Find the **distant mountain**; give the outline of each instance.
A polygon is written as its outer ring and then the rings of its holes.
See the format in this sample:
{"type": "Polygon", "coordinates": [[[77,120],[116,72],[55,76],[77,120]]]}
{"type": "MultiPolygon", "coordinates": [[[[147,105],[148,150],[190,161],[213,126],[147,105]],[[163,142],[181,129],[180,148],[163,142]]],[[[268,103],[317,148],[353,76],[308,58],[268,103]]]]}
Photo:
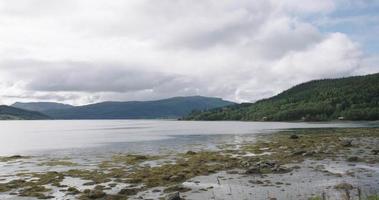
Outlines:
{"type": "Polygon", "coordinates": [[[38,112],[25,110],[17,108],[15,108],[10,106],[0,105],[0,120],[36,120],[49,119],[49,117],[43,114],[38,112]]]}
{"type": "Polygon", "coordinates": [[[270,121],[292,121],[296,120],[309,121],[320,121],[341,119],[348,120],[379,120],[379,73],[376,74],[335,79],[316,80],[301,84],[283,92],[276,96],[253,103],[239,104],[210,110],[202,112],[193,112],[184,119],[191,120],[233,120],[270,121]]]}
{"type": "Polygon", "coordinates": [[[36,111],[41,112],[49,110],[55,110],[64,109],[73,108],[74,106],[66,104],[57,103],[51,102],[29,102],[25,103],[21,102],[17,102],[13,104],[10,106],[18,108],[32,111],[36,111]]]}
{"type": "Polygon", "coordinates": [[[219,98],[215,98],[196,96],[192,96],[190,97],[176,97],[167,99],[152,101],[141,101],[119,102],[105,102],[62,109],[54,109],[41,111],[45,114],[55,119],[155,119],[159,118],[163,119],[174,118],[179,118],[187,115],[194,110],[203,110],[216,108],[234,104],[233,102],[225,101],[219,98]]]}

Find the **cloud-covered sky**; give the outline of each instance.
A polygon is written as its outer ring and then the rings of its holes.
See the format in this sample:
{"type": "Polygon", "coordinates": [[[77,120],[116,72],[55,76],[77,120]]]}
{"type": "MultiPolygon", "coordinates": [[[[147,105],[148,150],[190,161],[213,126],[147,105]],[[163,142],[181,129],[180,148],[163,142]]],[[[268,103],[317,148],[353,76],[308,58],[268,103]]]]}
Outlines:
{"type": "Polygon", "coordinates": [[[379,72],[379,1],[375,0],[183,0],[14,0],[0,0],[0,104],[10,104],[16,101],[55,101],[79,105],[108,100],[147,100],[178,96],[196,95],[213,96],[240,102],[252,101],[271,96],[299,83],[314,79],[339,77],[379,72]]]}

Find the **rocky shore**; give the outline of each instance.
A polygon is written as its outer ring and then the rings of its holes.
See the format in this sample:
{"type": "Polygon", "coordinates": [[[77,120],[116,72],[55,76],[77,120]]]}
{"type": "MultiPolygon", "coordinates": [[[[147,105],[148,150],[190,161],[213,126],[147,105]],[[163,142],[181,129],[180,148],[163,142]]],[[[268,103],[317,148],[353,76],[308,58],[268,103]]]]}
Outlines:
{"type": "Polygon", "coordinates": [[[379,198],[379,128],[342,128],[340,129],[311,129],[289,130],[276,133],[261,135],[253,139],[237,144],[231,143],[219,145],[217,150],[190,151],[183,153],[174,152],[170,154],[154,155],[126,154],[115,154],[108,158],[101,159],[95,162],[76,162],[71,158],[52,159],[48,158],[18,156],[0,157],[0,168],[7,169],[17,165],[17,170],[4,171],[0,176],[0,199],[110,199],[167,199],[171,200],[188,199],[278,199],[361,199],[375,200],[379,198]]]}

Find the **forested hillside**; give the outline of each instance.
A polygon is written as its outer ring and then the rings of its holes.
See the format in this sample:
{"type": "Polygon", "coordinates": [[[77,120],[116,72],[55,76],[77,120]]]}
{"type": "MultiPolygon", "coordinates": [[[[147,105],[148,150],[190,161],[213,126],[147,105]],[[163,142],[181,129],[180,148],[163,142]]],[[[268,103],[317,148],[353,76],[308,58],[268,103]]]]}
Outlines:
{"type": "Polygon", "coordinates": [[[0,105],[0,120],[32,120],[49,119],[49,117],[45,115],[38,112],[25,110],[8,106],[2,105],[0,105]]]}
{"type": "Polygon", "coordinates": [[[296,120],[309,121],[320,121],[341,119],[346,120],[379,120],[379,74],[373,74],[371,75],[333,79],[317,80],[304,83],[283,92],[276,96],[253,103],[240,104],[201,112],[194,112],[184,119],[191,120],[233,120],[270,121],[292,121],[296,120]]]}

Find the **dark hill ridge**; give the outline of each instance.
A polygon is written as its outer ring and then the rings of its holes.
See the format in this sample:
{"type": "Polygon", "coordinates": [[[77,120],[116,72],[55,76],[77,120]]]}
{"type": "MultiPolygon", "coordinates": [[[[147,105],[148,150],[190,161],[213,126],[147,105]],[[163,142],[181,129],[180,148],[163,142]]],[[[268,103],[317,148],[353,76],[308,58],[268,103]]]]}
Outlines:
{"type": "Polygon", "coordinates": [[[225,101],[219,98],[214,98],[198,96],[192,96],[190,97],[176,97],[167,99],[152,101],[141,101],[119,102],[105,102],[81,106],[72,107],[63,109],[48,109],[41,111],[45,114],[55,119],[156,119],[160,118],[164,119],[171,118],[179,118],[189,114],[192,110],[201,110],[217,108],[233,104],[233,102],[225,101]]]}
{"type": "Polygon", "coordinates": [[[317,80],[300,84],[273,97],[252,103],[239,104],[221,108],[214,109],[202,112],[195,112],[186,117],[187,120],[232,120],[269,121],[295,121],[299,120],[306,121],[320,121],[340,119],[351,120],[379,120],[379,73],[370,75],[350,77],[345,78],[317,80]]]}
{"type": "Polygon", "coordinates": [[[17,102],[13,104],[10,106],[14,107],[27,110],[36,111],[41,112],[49,110],[53,110],[64,109],[73,108],[74,106],[66,104],[57,103],[53,102],[29,102],[25,103],[21,102],[17,102]]]}
{"type": "Polygon", "coordinates": [[[17,108],[12,107],[10,106],[0,105],[0,120],[37,120],[50,119],[49,117],[45,115],[38,112],[25,110],[17,108]]]}

